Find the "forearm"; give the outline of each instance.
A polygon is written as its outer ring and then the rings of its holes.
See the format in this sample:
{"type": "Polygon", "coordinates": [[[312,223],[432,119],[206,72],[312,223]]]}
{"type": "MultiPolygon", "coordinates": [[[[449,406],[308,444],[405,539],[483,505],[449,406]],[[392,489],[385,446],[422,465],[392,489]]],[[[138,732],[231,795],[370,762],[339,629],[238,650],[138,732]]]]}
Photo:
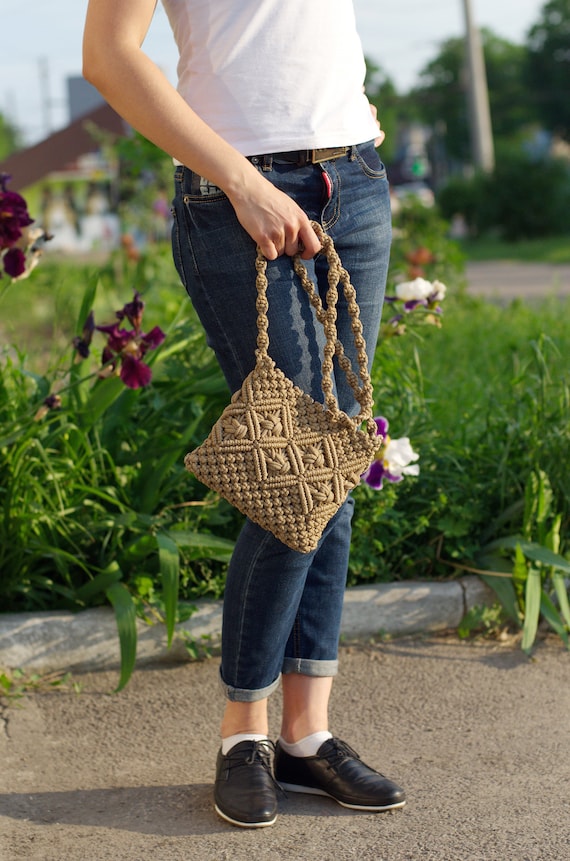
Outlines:
{"type": "Polygon", "coordinates": [[[318,252],[320,244],[310,225],[309,220],[296,203],[269,183],[246,158],[200,119],[141,48],[154,12],[155,0],[90,0],[84,33],[83,68],[84,76],[99,90],[111,106],[133,127],[163,150],[200,175],[205,177],[224,191],[235,209],[238,220],[270,260],[282,253],[295,254],[300,245],[304,247],[303,256],[308,258],[318,252]]]}
{"type": "Polygon", "coordinates": [[[250,182],[255,182],[257,172],[247,160],[203,122],[183,99],[158,68],[140,49],[123,48],[119,51],[115,48],[106,50],[98,50],[95,57],[86,48],[84,56],[84,75],[102,94],[111,106],[134,128],[166,152],[225,191],[231,197],[250,182]]]}

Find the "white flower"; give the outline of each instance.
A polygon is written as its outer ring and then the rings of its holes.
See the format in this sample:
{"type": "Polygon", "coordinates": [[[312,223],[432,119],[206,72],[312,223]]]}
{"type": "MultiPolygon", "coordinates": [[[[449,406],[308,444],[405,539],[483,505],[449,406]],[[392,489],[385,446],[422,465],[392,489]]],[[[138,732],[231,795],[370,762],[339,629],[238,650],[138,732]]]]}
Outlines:
{"type": "Polygon", "coordinates": [[[432,284],[432,292],[431,297],[432,301],[441,301],[445,298],[447,290],[446,285],[436,279],[432,284]]]}
{"type": "Polygon", "coordinates": [[[383,460],[386,468],[390,475],[397,477],[405,475],[411,475],[418,476],[420,469],[419,465],[412,463],[419,459],[419,454],[413,451],[409,437],[404,437],[397,439],[390,439],[383,452],[383,460]]]}
{"type": "Polygon", "coordinates": [[[405,302],[414,301],[419,301],[424,300],[431,296],[433,292],[433,287],[432,283],[422,278],[418,277],[412,281],[399,283],[396,287],[396,294],[397,298],[405,302]]]}

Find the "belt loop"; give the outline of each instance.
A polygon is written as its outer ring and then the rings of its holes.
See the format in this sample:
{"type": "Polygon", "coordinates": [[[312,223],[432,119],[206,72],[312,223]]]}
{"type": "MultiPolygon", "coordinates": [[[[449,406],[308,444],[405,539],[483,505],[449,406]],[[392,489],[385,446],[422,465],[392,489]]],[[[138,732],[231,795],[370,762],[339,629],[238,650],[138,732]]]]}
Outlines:
{"type": "Polygon", "coordinates": [[[348,158],[350,161],[354,161],[356,159],[357,155],[357,145],[352,145],[349,147],[348,158]]]}
{"type": "Polygon", "coordinates": [[[262,157],[262,170],[265,172],[269,172],[272,170],[273,162],[273,154],[264,154],[262,157]]]}

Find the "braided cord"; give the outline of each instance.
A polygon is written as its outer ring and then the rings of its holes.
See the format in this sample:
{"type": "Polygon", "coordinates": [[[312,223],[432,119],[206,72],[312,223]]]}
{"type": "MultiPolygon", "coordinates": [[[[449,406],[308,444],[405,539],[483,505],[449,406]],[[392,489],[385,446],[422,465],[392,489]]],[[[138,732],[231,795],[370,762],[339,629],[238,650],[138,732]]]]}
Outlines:
{"type": "MultiPolygon", "coordinates": [[[[371,421],[373,413],[373,392],[368,367],[368,361],[356,293],[347,271],[343,268],[332,239],[317,222],[310,222],[319,238],[328,263],[328,287],[325,308],[298,254],[293,259],[293,266],[324,330],[326,341],[322,366],[322,388],[326,405],[336,419],[346,416],[340,409],[333,391],[333,359],[335,355],[360,406],[360,414],[349,420],[354,426],[367,421],[367,431],[372,438],[376,435],[376,424],[371,421]],[[358,376],[354,371],[338,337],[336,323],[339,284],[341,283],[351,321],[351,328],[357,355],[358,376]]],[[[267,282],[267,261],[258,249],[256,264],[256,283],[257,293],[256,308],[258,313],[257,324],[258,329],[256,358],[259,363],[269,357],[267,282]]]]}

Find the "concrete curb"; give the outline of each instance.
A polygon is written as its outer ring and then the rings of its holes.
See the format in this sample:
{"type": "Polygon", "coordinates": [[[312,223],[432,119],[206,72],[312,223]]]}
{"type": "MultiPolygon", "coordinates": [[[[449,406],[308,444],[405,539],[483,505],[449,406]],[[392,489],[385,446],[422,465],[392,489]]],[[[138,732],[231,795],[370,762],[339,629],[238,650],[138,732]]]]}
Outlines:
{"type": "MultiPolygon", "coordinates": [[[[23,669],[38,672],[86,671],[115,669],[119,666],[120,656],[114,615],[111,608],[97,608],[75,614],[64,612],[0,614],[0,668],[23,669]]],[[[475,606],[493,603],[493,592],[475,576],[466,576],[451,582],[411,581],[406,583],[376,584],[356,587],[346,590],[341,629],[342,636],[349,639],[384,634],[395,636],[424,632],[433,632],[457,627],[466,612],[475,606]]],[[[196,601],[197,611],[186,623],[179,626],[173,645],[167,650],[164,625],[147,625],[138,620],[137,667],[190,660],[185,639],[214,648],[220,643],[222,601],[196,601]]]]}

